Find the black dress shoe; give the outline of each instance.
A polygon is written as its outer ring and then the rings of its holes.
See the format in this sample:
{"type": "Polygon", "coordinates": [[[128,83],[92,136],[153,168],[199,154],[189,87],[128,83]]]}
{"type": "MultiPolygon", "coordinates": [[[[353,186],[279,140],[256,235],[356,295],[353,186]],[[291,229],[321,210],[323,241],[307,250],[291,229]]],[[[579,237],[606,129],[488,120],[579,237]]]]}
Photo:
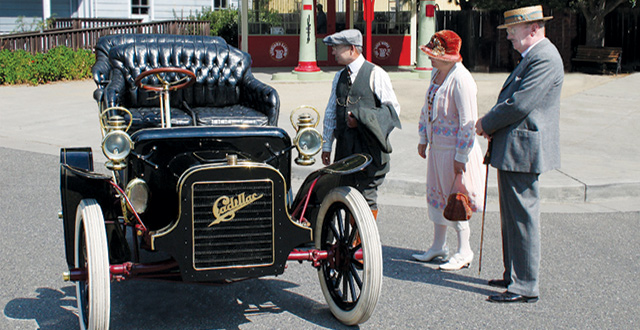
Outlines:
{"type": "Polygon", "coordinates": [[[525,296],[505,291],[506,292],[496,295],[489,296],[488,300],[491,302],[502,303],[512,303],[517,302],[530,303],[534,303],[538,301],[538,296],[525,296]]]}
{"type": "Polygon", "coordinates": [[[493,280],[489,280],[488,283],[489,286],[504,288],[507,288],[509,284],[509,282],[503,279],[495,279],[493,280]]]}

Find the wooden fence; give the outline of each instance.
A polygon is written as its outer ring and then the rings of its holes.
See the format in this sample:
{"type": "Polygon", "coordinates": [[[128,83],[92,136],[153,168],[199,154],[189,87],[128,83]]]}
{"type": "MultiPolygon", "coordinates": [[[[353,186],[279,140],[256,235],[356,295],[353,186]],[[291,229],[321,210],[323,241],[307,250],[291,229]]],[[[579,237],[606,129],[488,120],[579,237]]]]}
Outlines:
{"type": "MultiPolygon", "coordinates": [[[[622,47],[623,51],[622,56],[622,62],[623,70],[628,71],[640,71],[640,8],[621,8],[608,15],[605,19],[605,46],[610,47],[622,47]]],[[[584,45],[584,42],[579,43],[584,45]]]]}
{"type": "Polygon", "coordinates": [[[16,50],[21,49],[33,54],[41,52],[46,52],[50,49],[63,45],[75,50],[80,49],[88,49],[93,50],[99,38],[106,35],[117,34],[139,33],[144,34],[171,34],[194,35],[209,35],[210,31],[210,23],[206,21],[191,21],[171,20],[169,21],[163,21],[143,23],[100,26],[96,27],[76,29],[72,28],[50,30],[46,30],[42,33],[38,32],[6,35],[0,36],[0,49],[16,50]]]}
{"type": "MultiPolygon", "coordinates": [[[[520,59],[519,53],[513,49],[511,42],[507,40],[506,30],[496,28],[503,23],[503,13],[495,11],[437,11],[436,16],[436,30],[447,29],[452,30],[459,34],[462,40],[461,56],[466,67],[473,71],[488,72],[513,70],[520,59]]],[[[571,70],[571,60],[575,46],[573,41],[576,35],[577,14],[569,12],[553,13],[554,19],[546,24],[547,36],[557,47],[562,57],[566,71],[571,70]]]]}
{"type": "MultiPolygon", "coordinates": [[[[463,40],[461,52],[465,66],[474,71],[511,71],[519,61],[520,57],[506,38],[506,31],[496,29],[503,21],[503,13],[495,11],[436,11],[436,30],[447,29],[453,30],[459,34],[463,40]]],[[[605,47],[622,47],[622,70],[628,72],[640,70],[640,9],[619,8],[605,17],[605,47]]],[[[566,71],[573,70],[571,59],[575,56],[577,45],[585,45],[586,35],[586,21],[581,13],[568,11],[544,13],[554,16],[553,20],[547,22],[546,28],[547,36],[558,49],[562,57],[566,71]]]]}

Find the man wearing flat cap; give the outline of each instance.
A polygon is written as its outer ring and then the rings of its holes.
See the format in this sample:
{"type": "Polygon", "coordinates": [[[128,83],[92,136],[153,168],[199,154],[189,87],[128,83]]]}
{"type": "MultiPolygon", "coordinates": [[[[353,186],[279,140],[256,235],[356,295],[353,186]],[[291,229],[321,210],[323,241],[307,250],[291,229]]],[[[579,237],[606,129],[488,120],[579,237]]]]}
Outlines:
{"type": "Polygon", "coordinates": [[[383,181],[390,168],[389,162],[392,149],[389,140],[389,135],[395,127],[400,128],[399,114],[400,106],[393,90],[389,76],[383,69],[364,59],[362,55],[362,34],[357,29],[348,29],[323,38],[325,44],[332,47],[332,53],[339,64],[346,66],[336,73],[333,81],[331,95],[325,111],[322,160],[324,165],[329,165],[334,138],[336,143],[334,160],[339,160],[359,152],[372,156],[372,163],[363,171],[356,174],[356,188],[364,195],[375,218],[377,218],[377,188],[383,181]]]}
{"type": "Polygon", "coordinates": [[[557,49],[545,36],[545,22],[553,17],[544,17],[541,5],[508,10],[504,15],[505,23],[498,29],[506,29],[507,39],[511,41],[515,50],[521,54],[522,59],[503,85],[496,105],[476,123],[476,133],[490,139],[490,164],[497,169],[502,235],[504,272],[502,278],[489,281],[489,285],[507,289],[502,293],[490,296],[489,301],[501,303],[522,302],[536,302],[539,295],[538,279],[540,262],[540,214],[538,178],[540,174],[560,167],[559,132],[559,118],[560,98],[564,75],[564,69],[562,59],[557,49]]]}

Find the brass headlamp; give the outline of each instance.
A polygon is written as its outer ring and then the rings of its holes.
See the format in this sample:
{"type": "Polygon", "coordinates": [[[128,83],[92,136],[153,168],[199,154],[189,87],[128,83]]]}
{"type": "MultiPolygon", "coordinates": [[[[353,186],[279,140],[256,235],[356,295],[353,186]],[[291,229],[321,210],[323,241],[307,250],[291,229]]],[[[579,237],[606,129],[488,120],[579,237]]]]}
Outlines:
{"type": "Polygon", "coordinates": [[[100,122],[104,136],[102,142],[102,148],[104,155],[110,160],[104,165],[111,170],[121,170],[126,168],[126,159],[133,148],[133,144],[130,137],[126,132],[131,127],[132,117],[130,111],[122,107],[111,107],[104,110],[101,114],[100,122]],[[124,116],[118,113],[128,114],[130,119],[128,125],[124,116]]]}
{"type": "Polygon", "coordinates": [[[317,110],[310,106],[300,106],[291,112],[290,121],[297,133],[293,141],[299,154],[295,160],[296,164],[305,166],[312,165],[316,162],[313,156],[317,154],[321,150],[323,141],[320,133],[315,128],[318,124],[320,116],[317,110]],[[294,114],[298,114],[295,123],[294,120],[294,114]],[[302,111],[306,109],[308,111],[302,111]]]}

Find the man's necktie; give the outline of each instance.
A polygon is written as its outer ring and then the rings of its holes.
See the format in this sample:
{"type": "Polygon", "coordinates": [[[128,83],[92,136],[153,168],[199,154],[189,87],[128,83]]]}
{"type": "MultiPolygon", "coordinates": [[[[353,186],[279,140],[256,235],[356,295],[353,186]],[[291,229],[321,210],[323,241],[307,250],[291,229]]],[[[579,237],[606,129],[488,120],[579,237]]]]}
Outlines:
{"type": "Polygon", "coordinates": [[[352,86],[351,71],[348,65],[346,68],[347,73],[347,77],[348,87],[350,88],[352,86]]]}

